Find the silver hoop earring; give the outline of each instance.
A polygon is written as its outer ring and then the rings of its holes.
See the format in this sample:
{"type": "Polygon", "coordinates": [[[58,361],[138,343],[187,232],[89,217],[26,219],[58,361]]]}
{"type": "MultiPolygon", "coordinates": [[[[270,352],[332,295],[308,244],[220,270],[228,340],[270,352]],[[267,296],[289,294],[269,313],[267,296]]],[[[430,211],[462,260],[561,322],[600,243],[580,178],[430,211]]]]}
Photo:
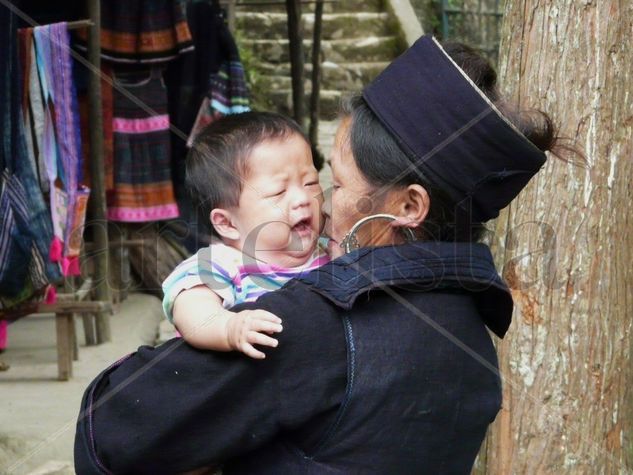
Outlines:
{"type": "MultiPolygon", "coordinates": [[[[356,235],[361,226],[375,220],[382,219],[390,222],[396,220],[396,216],[388,214],[375,214],[363,218],[357,221],[352,227],[341,242],[340,247],[344,249],[345,253],[347,253],[360,248],[360,243],[359,243],[356,235]]],[[[407,242],[411,242],[416,240],[415,233],[409,228],[400,228],[407,242]]]]}

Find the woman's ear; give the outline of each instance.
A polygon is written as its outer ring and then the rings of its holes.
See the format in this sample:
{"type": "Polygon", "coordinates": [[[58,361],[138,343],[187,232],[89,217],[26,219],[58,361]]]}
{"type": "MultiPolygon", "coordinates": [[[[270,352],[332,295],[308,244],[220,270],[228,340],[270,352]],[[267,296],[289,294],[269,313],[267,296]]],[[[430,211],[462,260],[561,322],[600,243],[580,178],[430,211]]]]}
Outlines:
{"type": "Polygon", "coordinates": [[[225,209],[216,208],[211,211],[210,216],[211,224],[219,235],[223,238],[230,240],[239,240],[240,236],[239,230],[234,226],[233,219],[231,212],[225,209]]]}
{"type": "Polygon", "coordinates": [[[401,227],[417,228],[425,219],[428,214],[430,203],[430,198],[425,188],[418,184],[413,184],[408,186],[400,192],[398,207],[396,215],[399,218],[392,222],[392,226],[401,227]]]}

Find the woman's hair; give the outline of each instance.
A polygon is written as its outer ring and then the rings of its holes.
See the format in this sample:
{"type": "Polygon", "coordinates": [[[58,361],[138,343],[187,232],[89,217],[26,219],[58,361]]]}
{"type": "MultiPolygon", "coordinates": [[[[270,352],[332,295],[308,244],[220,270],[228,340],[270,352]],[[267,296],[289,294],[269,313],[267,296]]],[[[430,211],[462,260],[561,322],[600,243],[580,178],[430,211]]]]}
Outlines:
{"type": "MultiPolygon", "coordinates": [[[[467,223],[468,218],[445,192],[431,182],[421,169],[411,166],[411,161],[398,145],[396,141],[383,126],[361,95],[356,95],[343,102],[343,115],[351,117],[349,144],[357,167],[373,187],[407,186],[411,184],[421,184],[427,191],[430,198],[430,209],[420,229],[424,239],[439,241],[461,241],[476,242],[481,239],[485,230],[483,223],[467,223]]],[[[460,43],[447,42],[443,44],[444,50],[508,119],[537,147],[543,152],[555,150],[557,140],[555,127],[550,117],[542,111],[533,111],[518,113],[501,100],[497,87],[497,74],[488,60],[472,48],[460,43]]]]}
{"type": "Polygon", "coordinates": [[[237,206],[242,188],[242,183],[248,173],[248,158],[255,147],[266,140],[282,140],[297,134],[307,140],[300,126],[291,119],[280,114],[269,112],[248,112],[240,114],[229,115],[208,125],[196,138],[186,160],[186,173],[185,184],[193,199],[193,203],[198,211],[199,218],[204,228],[214,231],[208,224],[210,211],[215,208],[237,206]]]}

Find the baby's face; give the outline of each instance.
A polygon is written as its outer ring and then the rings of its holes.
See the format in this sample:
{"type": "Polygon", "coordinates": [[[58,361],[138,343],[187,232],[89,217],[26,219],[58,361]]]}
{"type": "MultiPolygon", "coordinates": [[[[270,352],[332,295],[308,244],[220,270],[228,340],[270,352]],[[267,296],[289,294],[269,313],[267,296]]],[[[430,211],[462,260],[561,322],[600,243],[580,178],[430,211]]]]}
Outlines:
{"type": "Polygon", "coordinates": [[[314,251],[321,228],[321,207],[323,198],[317,171],[313,164],[310,146],[300,135],[295,134],[286,138],[265,141],[254,147],[248,159],[248,173],[244,180],[238,208],[235,212],[236,223],[240,233],[241,249],[247,254],[272,264],[287,267],[294,267],[304,264],[314,251]]]}

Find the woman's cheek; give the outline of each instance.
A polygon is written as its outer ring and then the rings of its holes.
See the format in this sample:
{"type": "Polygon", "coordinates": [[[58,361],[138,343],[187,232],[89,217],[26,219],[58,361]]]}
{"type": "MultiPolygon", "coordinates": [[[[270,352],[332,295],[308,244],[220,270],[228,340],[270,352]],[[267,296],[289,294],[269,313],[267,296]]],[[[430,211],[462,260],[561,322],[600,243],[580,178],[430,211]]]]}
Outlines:
{"type": "Polygon", "coordinates": [[[338,231],[341,212],[340,208],[339,191],[336,189],[332,189],[330,195],[328,204],[329,208],[330,216],[329,216],[332,235],[333,238],[337,240],[339,239],[338,231]]]}
{"type": "Polygon", "coordinates": [[[333,228],[336,233],[336,239],[340,242],[347,233],[353,224],[353,205],[351,202],[352,196],[340,189],[333,193],[332,202],[332,212],[333,228]]]}

